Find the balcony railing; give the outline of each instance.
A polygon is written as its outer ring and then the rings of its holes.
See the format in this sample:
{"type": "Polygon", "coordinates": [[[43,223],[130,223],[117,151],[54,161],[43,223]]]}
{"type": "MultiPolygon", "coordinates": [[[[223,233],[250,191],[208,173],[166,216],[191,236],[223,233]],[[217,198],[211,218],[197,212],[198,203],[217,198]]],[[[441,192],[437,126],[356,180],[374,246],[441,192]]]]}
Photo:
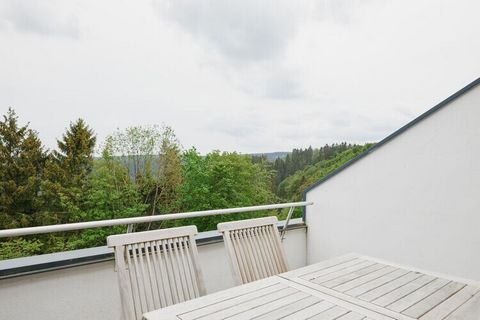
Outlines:
{"type": "Polygon", "coordinates": [[[222,215],[240,213],[288,208],[289,210],[282,232],[282,238],[291,218],[294,208],[308,206],[313,204],[313,202],[307,202],[298,202],[263,205],[244,207],[199,211],[155,215],[138,217],[115,219],[63,224],[42,226],[10,229],[4,230],[0,230],[0,238],[12,237],[50,233],[80,230],[85,229],[123,225],[129,226],[128,230],[131,230],[131,226],[136,224],[156,222],[169,220],[193,218],[217,215],[222,215]]]}

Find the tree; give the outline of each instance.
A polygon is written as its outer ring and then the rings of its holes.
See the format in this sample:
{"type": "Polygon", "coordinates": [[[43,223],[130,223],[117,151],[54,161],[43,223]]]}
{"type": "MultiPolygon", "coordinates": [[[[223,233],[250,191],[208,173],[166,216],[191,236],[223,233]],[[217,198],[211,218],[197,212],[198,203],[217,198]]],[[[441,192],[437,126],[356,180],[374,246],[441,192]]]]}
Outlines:
{"type": "Polygon", "coordinates": [[[96,140],[93,130],[87,125],[83,119],[79,119],[71,124],[60,141],[57,139],[58,151],[53,151],[53,155],[58,162],[62,170],[64,171],[66,180],[64,183],[76,186],[82,186],[85,182],[86,178],[92,170],[93,166],[93,157],[96,140]]]}
{"type": "Polygon", "coordinates": [[[302,194],[305,189],[316,181],[324,177],[345,163],[366,150],[372,146],[372,144],[366,144],[362,146],[358,145],[349,146],[345,145],[338,148],[338,150],[346,149],[340,152],[329,146],[328,148],[323,148],[323,150],[328,150],[329,153],[333,155],[326,159],[318,162],[313,165],[305,167],[304,169],[298,171],[281,182],[278,188],[278,195],[288,201],[300,201],[302,194]]]}
{"type": "MultiPolygon", "coordinates": [[[[194,148],[184,152],[183,167],[183,183],[180,189],[180,197],[184,211],[191,211],[249,206],[274,202],[275,197],[271,191],[271,184],[273,177],[273,172],[261,164],[253,164],[250,157],[235,153],[214,151],[203,157],[194,148]]],[[[216,228],[217,222],[246,218],[263,214],[264,213],[254,213],[250,214],[240,214],[233,216],[219,216],[205,217],[185,222],[196,224],[200,230],[210,230],[216,228]]]]}
{"type": "Polygon", "coordinates": [[[172,212],[179,209],[178,191],[182,183],[182,176],[181,157],[179,144],[172,129],[168,127],[164,130],[159,159],[159,170],[158,174],[159,182],[159,189],[158,196],[159,204],[157,206],[162,212],[172,212]]]}
{"type": "Polygon", "coordinates": [[[273,167],[276,172],[273,189],[276,194],[286,200],[285,195],[287,194],[285,191],[285,186],[282,182],[296,173],[320,162],[332,159],[341,153],[357,146],[357,145],[348,144],[345,142],[330,145],[327,144],[320,148],[314,149],[310,146],[305,149],[293,149],[291,153],[287,154],[285,158],[277,158],[274,163],[273,167]]]}
{"type": "Polygon", "coordinates": [[[20,126],[18,122],[18,117],[13,109],[9,108],[7,114],[3,116],[3,121],[0,121],[0,211],[9,215],[20,214],[32,215],[40,209],[41,184],[43,171],[46,158],[46,154],[38,137],[36,132],[29,128],[28,124],[24,126],[20,126]]]}
{"type": "Polygon", "coordinates": [[[107,137],[106,142],[113,155],[119,157],[119,159],[128,170],[131,177],[135,180],[144,178],[151,176],[153,168],[161,147],[162,133],[165,129],[158,126],[136,126],[130,127],[123,130],[118,130],[107,137]]]}
{"type": "Polygon", "coordinates": [[[124,165],[128,170],[130,175],[134,181],[137,189],[143,195],[144,203],[149,206],[146,209],[149,214],[153,215],[159,212],[167,212],[178,207],[177,191],[178,187],[181,183],[181,170],[180,145],[172,129],[167,126],[160,127],[156,126],[149,127],[132,127],[128,128],[123,131],[118,130],[112,135],[107,138],[107,143],[113,155],[117,157],[124,165]]]}
{"type": "MultiPolygon", "coordinates": [[[[89,178],[88,183],[88,187],[83,198],[82,209],[85,216],[83,220],[101,220],[122,218],[140,216],[145,212],[146,206],[143,201],[141,196],[129,175],[128,171],[119,160],[113,157],[109,149],[105,148],[102,152],[102,158],[97,160],[94,165],[94,169],[89,178]]],[[[107,236],[113,234],[125,232],[126,228],[122,226],[115,227],[84,230],[81,233],[70,239],[66,245],[67,249],[73,249],[104,245],[107,236]]]]}
{"type": "Polygon", "coordinates": [[[81,207],[82,198],[86,191],[88,183],[88,177],[92,170],[93,166],[93,157],[96,140],[93,130],[88,127],[83,119],[79,119],[71,124],[63,135],[61,140],[57,140],[58,150],[53,151],[49,156],[45,170],[45,180],[43,186],[45,207],[62,217],[59,221],[66,222],[78,221],[81,215],[82,208],[81,207]]]}
{"type": "Polygon", "coordinates": [[[187,211],[192,211],[207,210],[212,208],[209,195],[211,187],[209,181],[209,174],[207,171],[207,163],[204,157],[199,154],[195,148],[191,148],[183,153],[182,172],[183,183],[180,189],[180,195],[182,210],[187,211]]]}

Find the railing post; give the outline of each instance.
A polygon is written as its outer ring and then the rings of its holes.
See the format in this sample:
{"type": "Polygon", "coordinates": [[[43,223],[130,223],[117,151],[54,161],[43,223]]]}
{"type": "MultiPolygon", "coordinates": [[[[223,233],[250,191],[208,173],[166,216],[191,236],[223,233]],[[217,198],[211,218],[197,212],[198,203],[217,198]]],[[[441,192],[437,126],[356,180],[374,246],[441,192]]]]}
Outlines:
{"type": "Polygon", "coordinates": [[[285,223],[281,233],[281,241],[285,240],[284,239],[285,233],[290,220],[294,210],[294,207],[290,207],[287,217],[285,221],[285,223]]]}

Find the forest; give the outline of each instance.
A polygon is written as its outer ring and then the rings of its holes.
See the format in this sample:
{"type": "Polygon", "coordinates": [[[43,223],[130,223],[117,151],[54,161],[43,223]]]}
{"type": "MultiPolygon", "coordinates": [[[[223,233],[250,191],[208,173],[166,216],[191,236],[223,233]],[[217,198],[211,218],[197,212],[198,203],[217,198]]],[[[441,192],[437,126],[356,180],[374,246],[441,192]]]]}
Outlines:
{"type": "MultiPolygon", "coordinates": [[[[234,152],[215,151],[202,155],[194,147],[184,149],[170,126],[140,126],[118,129],[99,142],[93,129],[82,118],[71,122],[57,141],[57,147],[53,150],[46,150],[37,132],[22,122],[11,107],[0,120],[0,229],[16,228],[151,215],[267,204],[301,200],[303,189],[367,149],[371,144],[360,145],[344,143],[326,145],[319,148],[294,149],[286,154],[273,159],[266,154],[251,155],[234,152]]],[[[69,232],[47,234],[0,240],[0,260],[105,245],[105,238],[111,234],[126,232],[126,226],[118,226],[69,232]]],[[[167,221],[136,226],[136,231],[194,224],[202,231],[215,229],[218,222],[276,214],[281,217],[285,215],[284,211],[273,212],[269,211],[167,221]]]]}

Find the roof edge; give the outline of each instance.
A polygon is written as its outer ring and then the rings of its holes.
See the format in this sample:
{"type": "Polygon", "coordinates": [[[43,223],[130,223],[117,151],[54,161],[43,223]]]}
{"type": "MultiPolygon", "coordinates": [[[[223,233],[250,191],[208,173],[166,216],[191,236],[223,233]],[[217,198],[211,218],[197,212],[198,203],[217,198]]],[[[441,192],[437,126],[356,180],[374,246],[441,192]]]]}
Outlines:
{"type": "MultiPolygon", "coordinates": [[[[478,85],[480,85],[480,78],[478,78],[444,100],[439,103],[416,118],[392,133],[383,139],[367,150],[348,161],[341,166],[317,181],[304,190],[303,195],[303,199],[305,202],[307,193],[332,177],[336,175],[345,169],[366,156],[375,151],[379,148],[392,140],[407,130],[428,117],[444,107],[454,100],[455,100],[478,85]]],[[[305,211],[303,219],[305,220],[305,211]]]]}

